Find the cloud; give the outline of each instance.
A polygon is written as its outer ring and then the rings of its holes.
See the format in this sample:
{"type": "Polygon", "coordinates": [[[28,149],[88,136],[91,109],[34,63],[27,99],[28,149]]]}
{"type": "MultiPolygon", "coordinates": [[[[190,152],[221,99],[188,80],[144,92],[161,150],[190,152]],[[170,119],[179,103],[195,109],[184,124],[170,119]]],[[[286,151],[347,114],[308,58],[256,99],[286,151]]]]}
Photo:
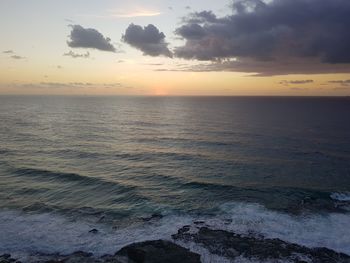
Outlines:
{"type": "Polygon", "coordinates": [[[251,76],[274,76],[279,75],[302,74],[314,74],[343,73],[345,74],[350,73],[350,68],[349,64],[335,64],[319,63],[316,59],[300,60],[295,60],[263,61],[258,61],[251,59],[242,59],[240,60],[230,60],[207,62],[203,62],[198,64],[181,66],[174,69],[165,69],[168,71],[213,72],[221,71],[232,72],[251,73],[251,76]]]}
{"type": "Polygon", "coordinates": [[[25,57],[17,55],[13,55],[9,57],[16,60],[26,59],[25,58],[25,57]]]}
{"type": "Polygon", "coordinates": [[[337,84],[339,84],[343,86],[350,86],[350,79],[348,80],[338,80],[328,81],[328,83],[337,84]]]}
{"type": "Polygon", "coordinates": [[[337,87],[332,89],[335,91],[349,91],[349,88],[347,87],[337,87]]]}
{"type": "Polygon", "coordinates": [[[20,88],[27,88],[48,89],[68,89],[66,88],[72,89],[76,89],[99,88],[114,89],[112,88],[129,89],[133,87],[123,85],[122,83],[101,83],[79,82],[51,82],[45,81],[47,82],[33,83],[11,84],[15,87],[20,88]]]}
{"type": "Polygon", "coordinates": [[[291,84],[293,85],[294,84],[299,84],[297,85],[304,84],[309,84],[315,82],[312,80],[293,80],[289,81],[287,80],[283,80],[279,82],[279,84],[287,86],[291,84]]]}
{"type": "Polygon", "coordinates": [[[128,6],[123,9],[119,8],[117,10],[113,9],[108,10],[108,15],[103,16],[106,17],[127,18],[140,17],[149,17],[158,16],[162,14],[159,10],[154,9],[146,7],[138,6],[128,6]]]}
{"type": "Polygon", "coordinates": [[[145,27],[133,24],[130,24],[126,30],[124,35],[122,36],[122,40],[131,46],[142,51],[144,55],[154,56],[158,56],[162,55],[168,57],[172,57],[172,53],[168,48],[168,43],[165,42],[165,37],[164,33],[159,31],[158,28],[151,24],[145,27]]]}
{"type": "Polygon", "coordinates": [[[116,48],[110,43],[111,39],[107,37],[105,37],[99,32],[95,29],[91,28],[83,28],[82,26],[78,25],[71,25],[72,30],[69,36],[70,40],[68,41],[67,42],[68,46],[72,48],[88,48],[97,49],[103,51],[116,52],[116,48]]]}
{"type": "Polygon", "coordinates": [[[17,54],[12,50],[6,50],[1,53],[9,55],[9,58],[16,60],[21,60],[27,58],[22,56],[21,56],[17,54]]]}
{"type": "Polygon", "coordinates": [[[70,51],[68,52],[63,54],[63,56],[69,56],[73,58],[88,58],[90,57],[90,53],[88,52],[87,52],[83,54],[76,53],[72,51],[70,51]]]}
{"type": "MultiPolygon", "coordinates": [[[[268,1],[256,0],[237,0],[232,4],[230,16],[219,17],[210,11],[192,13],[183,19],[183,24],[175,30],[175,34],[185,41],[183,45],[175,48],[174,52],[177,57],[196,60],[221,62],[229,59],[236,58],[246,67],[247,72],[255,72],[264,74],[268,70],[272,75],[281,73],[277,66],[284,65],[284,74],[299,71],[295,65],[297,64],[308,72],[319,73],[332,68],[333,65],[343,64],[341,71],[349,72],[350,65],[350,36],[349,32],[350,24],[350,0],[272,0],[268,1]],[[302,65],[306,62],[313,62],[313,66],[321,71],[307,69],[302,65]],[[273,67],[267,70],[263,69],[255,70],[262,65],[273,67]],[[293,63],[289,69],[287,62],[293,59],[293,63]],[[324,67],[317,64],[327,64],[332,65],[324,67]]],[[[225,63],[230,64],[235,67],[239,63],[225,63]]]]}
{"type": "Polygon", "coordinates": [[[290,90],[299,91],[304,91],[309,90],[307,88],[293,87],[291,88],[290,89],[290,90]]]}

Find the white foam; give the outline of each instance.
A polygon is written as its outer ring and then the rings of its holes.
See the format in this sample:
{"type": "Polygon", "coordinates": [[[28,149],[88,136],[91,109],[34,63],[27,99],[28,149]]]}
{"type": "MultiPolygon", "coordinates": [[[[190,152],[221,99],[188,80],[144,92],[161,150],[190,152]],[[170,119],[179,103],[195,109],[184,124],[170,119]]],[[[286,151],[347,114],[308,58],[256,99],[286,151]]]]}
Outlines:
{"type": "Polygon", "coordinates": [[[267,238],[278,238],[285,241],[302,245],[309,247],[326,247],[342,253],[350,254],[350,229],[348,226],[350,222],[350,214],[331,213],[329,214],[317,214],[296,216],[269,210],[260,205],[255,204],[229,203],[220,207],[224,212],[226,219],[232,220],[229,224],[227,220],[220,220],[216,218],[206,221],[212,228],[221,229],[241,234],[260,234],[267,238]]]}
{"type": "Polygon", "coordinates": [[[27,261],[25,257],[36,252],[52,254],[52,253],[69,254],[78,251],[92,252],[94,255],[99,256],[106,254],[113,254],[123,247],[131,243],[149,240],[163,239],[170,240],[171,234],[176,233],[178,229],[185,225],[190,223],[191,219],[184,217],[173,217],[140,226],[114,230],[111,226],[107,226],[99,224],[94,224],[83,221],[77,222],[71,221],[62,216],[54,214],[32,214],[30,215],[12,211],[0,211],[0,254],[9,253],[22,260],[27,261]],[[99,230],[98,234],[88,233],[93,227],[99,230]]]}
{"type": "MultiPolygon", "coordinates": [[[[253,258],[249,258],[242,256],[238,256],[233,259],[220,256],[213,254],[212,254],[205,248],[193,242],[184,242],[176,240],[175,243],[183,247],[187,248],[191,251],[201,255],[201,262],[204,263],[214,263],[212,262],[219,263],[291,263],[292,261],[286,258],[287,259],[271,259],[263,260],[252,257],[253,258]]],[[[297,258],[304,259],[306,258],[299,257],[297,258]]],[[[308,260],[304,262],[309,262],[308,260]]]]}
{"type": "Polygon", "coordinates": [[[341,201],[350,202],[350,192],[346,192],[342,193],[340,192],[337,192],[333,193],[329,196],[334,200],[341,201]]]}
{"type": "MultiPolygon", "coordinates": [[[[113,229],[111,225],[98,224],[84,220],[73,221],[61,215],[47,213],[43,214],[26,214],[14,211],[0,211],[0,254],[9,253],[21,260],[27,262],[26,256],[36,252],[52,254],[52,253],[69,254],[79,250],[93,253],[97,256],[108,254],[113,254],[121,248],[131,243],[159,239],[171,240],[171,235],[177,232],[183,225],[191,225],[191,232],[196,230],[193,220],[203,220],[210,228],[230,231],[241,234],[252,234],[262,235],[267,238],[278,238],[282,240],[310,247],[326,247],[342,253],[350,254],[350,229],[348,225],[350,221],[350,214],[341,214],[335,213],[319,215],[315,214],[311,215],[294,216],[287,214],[270,210],[256,204],[238,203],[228,203],[220,207],[222,213],[216,217],[204,218],[195,218],[188,216],[178,216],[172,215],[166,216],[159,220],[121,229],[113,229]],[[92,228],[100,230],[97,234],[89,233],[92,228]]],[[[200,253],[204,262],[229,262],[225,258],[221,258],[193,245],[190,249],[200,253]]],[[[238,258],[234,262],[254,262],[254,259],[238,258]]]]}

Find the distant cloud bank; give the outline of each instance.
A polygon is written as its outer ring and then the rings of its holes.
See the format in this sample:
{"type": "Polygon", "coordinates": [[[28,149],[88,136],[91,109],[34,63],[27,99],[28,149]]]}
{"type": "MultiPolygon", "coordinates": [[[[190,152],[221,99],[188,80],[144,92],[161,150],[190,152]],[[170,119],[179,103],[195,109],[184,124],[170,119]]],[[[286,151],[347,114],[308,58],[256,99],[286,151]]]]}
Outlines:
{"type": "Polygon", "coordinates": [[[184,19],[185,24],[175,30],[176,34],[186,41],[185,45],[175,48],[175,54],[179,57],[190,59],[207,60],[224,59],[233,57],[250,58],[261,61],[268,60],[272,61],[291,57],[306,58],[315,57],[326,63],[350,63],[350,35],[349,31],[350,23],[350,0],[274,0],[267,3],[260,0],[243,0],[232,3],[232,15],[224,17],[218,17],[210,11],[206,11],[193,13],[184,19]]]}

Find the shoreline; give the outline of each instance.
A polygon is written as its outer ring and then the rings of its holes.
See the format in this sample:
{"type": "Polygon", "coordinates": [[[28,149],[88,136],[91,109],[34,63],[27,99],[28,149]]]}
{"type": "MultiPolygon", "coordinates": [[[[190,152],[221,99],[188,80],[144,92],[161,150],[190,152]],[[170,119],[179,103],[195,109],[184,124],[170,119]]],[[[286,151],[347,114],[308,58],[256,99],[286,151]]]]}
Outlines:
{"type": "MultiPolygon", "coordinates": [[[[209,217],[193,217],[181,215],[164,215],[155,213],[147,217],[140,218],[138,224],[133,224],[127,227],[118,227],[111,222],[101,222],[101,214],[88,217],[71,218],[54,213],[46,213],[40,214],[15,211],[0,211],[0,257],[0,263],[19,262],[38,263],[55,262],[148,262],[152,263],[158,261],[120,261],[120,251],[128,251],[129,247],[135,247],[144,255],[144,247],[152,248],[152,255],[173,253],[174,258],[181,254],[194,253],[200,255],[200,262],[206,263],[215,262],[235,262],[239,263],[253,262],[280,263],[285,262],[350,262],[350,251],[348,245],[348,230],[342,228],[349,219],[349,213],[327,213],[293,215],[271,210],[257,204],[241,203],[229,203],[222,207],[223,214],[209,217]],[[161,244],[154,247],[156,240],[161,244]],[[169,249],[168,253],[163,253],[165,249],[169,249]]],[[[171,262],[165,259],[158,262],[171,262]]]]}
{"type": "MultiPolygon", "coordinates": [[[[26,258],[21,259],[17,259],[10,254],[0,255],[0,263],[17,263],[22,262],[53,263],[64,262],[100,263],[109,262],[122,263],[126,262],[137,263],[157,263],[164,262],[171,263],[180,262],[184,263],[215,262],[293,262],[298,263],[311,262],[315,263],[330,262],[346,263],[350,262],[350,255],[343,253],[339,253],[333,250],[323,247],[310,248],[296,244],[283,241],[277,238],[273,239],[239,234],[222,230],[214,230],[204,226],[204,222],[195,222],[195,226],[187,225],[179,229],[177,233],[172,236],[171,240],[152,240],[141,242],[132,243],[120,249],[113,255],[108,254],[98,257],[91,253],[81,251],[77,251],[69,255],[33,253],[26,258]],[[207,256],[209,252],[212,256],[207,256]]],[[[95,228],[91,233],[97,233],[95,228]]]]}

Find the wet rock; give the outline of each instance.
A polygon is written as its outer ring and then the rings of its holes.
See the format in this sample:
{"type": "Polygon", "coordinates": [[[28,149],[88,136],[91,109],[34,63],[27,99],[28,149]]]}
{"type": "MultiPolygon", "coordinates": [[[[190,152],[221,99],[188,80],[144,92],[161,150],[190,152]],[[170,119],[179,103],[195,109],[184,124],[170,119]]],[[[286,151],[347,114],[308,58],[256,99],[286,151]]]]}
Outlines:
{"type": "Polygon", "coordinates": [[[92,253],[83,252],[81,251],[77,251],[72,254],[64,256],[56,255],[49,255],[45,257],[50,257],[50,259],[43,260],[39,260],[38,262],[49,263],[100,263],[105,262],[97,258],[94,258],[92,253]]]}
{"type": "Polygon", "coordinates": [[[206,227],[201,227],[197,233],[191,233],[185,228],[180,229],[177,234],[173,235],[173,239],[188,242],[193,242],[208,249],[211,253],[228,258],[233,259],[240,255],[249,258],[254,258],[262,261],[269,260],[284,260],[292,262],[302,262],[304,258],[309,258],[314,263],[332,262],[345,263],[350,263],[350,256],[342,253],[338,253],[332,250],[325,248],[310,248],[286,242],[279,239],[266,239],[259,237],[245,236],[221,230],[212,230],[206,227]]]}
{"type": "Polygon", "coordinates": [[[153,214],[149,217],[142,218],[142,220],[146,222],[149,221],[154,220],[158,220],[162,218],[163,216],[163,215],[155,213],[153,214]]]}
{"type": "Polygon", "coordinates": [[[171,242],[162,240],[157,240],[155,241],[149,241],[138,243],[132,244],[128,246],[123,248],[115,254],[116,258],[122,262],[139,263],[161,263],[165,262],[170,263],[200,263],[200,255],[195,253],[191,252],[187,249],[177,245],[171,242]]]}
{"type": "Polygon", "coordinates": [[[10,254],[2,254],[4,255],[0,255],[0,263],[20,263],[20,261],[15,260],[17,259],[12,258],[10,254]]]}
{"type": "Polygon", "coordinates": [[[186,225],[184,226],[180,229],[178,231],[179,234],[185,233],[189,231],[191,227],[190,225],[186,225]]]}
{"type": "Polygon", "coordinates": [[[97,234],[99,231],[96,229],[92,229],[88,232],[90,233],[97,234]]]}

